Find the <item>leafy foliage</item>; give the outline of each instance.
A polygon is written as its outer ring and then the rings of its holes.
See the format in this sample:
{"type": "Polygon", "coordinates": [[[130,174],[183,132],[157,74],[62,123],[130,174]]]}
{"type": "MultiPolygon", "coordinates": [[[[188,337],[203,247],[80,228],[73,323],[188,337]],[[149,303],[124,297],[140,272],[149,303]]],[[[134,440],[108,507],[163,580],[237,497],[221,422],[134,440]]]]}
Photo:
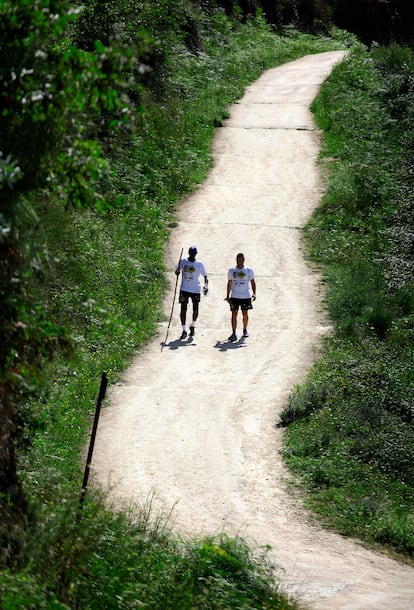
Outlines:
{"type": "MultiPolygon", "coordinates": [[[[65,331],[49,318],[42,306],[29,300],[30,278],[39,267],[41,257],[33,242],[33,229],[40,221],[33,209],[33,191],[53,192],[65,204],[81,205],[97,203],[102,196],[96,187],[97,179],[110,170],[97,137],[107,119],[105,113],[112,113],[108,129],[123,124],[125,104],[123,96],[134,62],[131,50],[107,49],[97,42],[93,53],[84,53],[69,43],[68,31],[77,14],[66,1],[37,0],[33,2],[4,0],[0,8],[0,34],[2,59],[0,63],[0,287],[0,336],[2,347],[0,358],[1,393],[0,428],[0,461],[2,465],[0,480],[0,507],[5,536],[14,517],[7,502],[12,501],[18,511],[25,506],[16,473],[15,449],[26,425],[33,422],[24,408],[18,409],[28,398],[40,382],[42,364],[59,348],[67,348],[68,342],[65,331]]],[[[6,543],[0,545],[7,557],[9,547],[6,543]]]]}
{"type": "Polygon", "coordinates": [[[1,96],[0,130],[2,135],[2,153],[18,163],[21,171],[19,183],[15,187],[21,192],[43,185],[47,177],[49,188],[52,184],[61,188],[66,183],[63,193],[76,205],[90,200],[92,194],[88,181],[97,177],[103,168],[98,145],[94,137],[106,111],[112,114],[112,127],[123,120],[128,103],[122,97],[122,90],[128,87],[124,77],[130,75],[134,62],[131,49],[104,46],[97,40],[91,52],[86,53],[70,44],[68,36],[70,26],[77,13],[64,1],[37,0],[30,4],[21,0],[10,2],[6,0],[2,5],[1,35],[3,59],[0,66],[1,96]],[[66,34],[65,43],[57,42],[66,34]],[[26,147],[21,147],[21,140],[26,141],[26,147]]]}

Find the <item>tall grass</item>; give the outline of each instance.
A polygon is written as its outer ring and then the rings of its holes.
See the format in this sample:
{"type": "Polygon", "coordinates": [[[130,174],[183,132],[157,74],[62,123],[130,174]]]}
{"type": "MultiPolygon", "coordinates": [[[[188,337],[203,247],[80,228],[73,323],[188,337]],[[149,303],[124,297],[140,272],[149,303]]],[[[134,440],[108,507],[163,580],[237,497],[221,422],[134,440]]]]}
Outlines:
{"type": "Polygon", "coordinates": [[[174,535],[168,526],[168,517],[153,514],[150,498],[145,506],[132,508],[126,513],[104,511],[99,505],[88,501],[87,512],[81,515],[69,504],[44,508],[44,515],[37,515],[37,530],[24,554],[24,568],[0,572],[0,597],[2,610],[75,609],[112,609],[144,607],[157,609],[172,608],[188,609],[195,608],[261,608],[295,610],[295,604],[287,601],[277,593],[270,565],[265,558],[265,550],[258,549],[255,555],[242,539],[219,536],[185,541],[174,535]]]}
{"type": "Polygon", "coordinates": [[[49,320],[65,329],[70,342],[68,352],[49,365],[48,382],[36,399],[26,405],[25,422],[30,421],[32,434],[26,436],[31,449],[19,452],[19,469],[30,505],[27,528],[19,533],[21,550],[10,569],[0,572],[0,606],[6,610],[40,608],[135,608],[141,605],[150,608],[292,608],[296,606],[279,595],[263,552],[248,548],[243,540],[220,537],[182,542],[171,530],[168,520],[154,511],[151,503],[128,510],[107,511],[99,490],[88,490],[83,511],[79,514],[78,503],[81,481],[81,452],[87,440],[101,372],[106,369],[111,384],[150,337],[162,317],[160,305],[165,288],[164,249],[180,198],[204,179],[211,163],[210,146],[214,131],[226,115],[227,108],[264,69],[308,53],[338,48],[342,43],[291,32],[285,36],[274,36],[261,19],[242,24],[217,13],[201,28],[203,51],[190,53],[177,38],[174,51],[163,66],[162,83],[144,93],[128,134],[110,143],[113,173],[105,178],[106,198],[99,203],[99,210],[62,209],[61,203],[40,192],[33,195],[38,222],[31,236],[38,254],[34,264],[38,273],[31,286],[33,310],[46,308],[49,320]]]}
{"type": "Polygon", "coordinates": [[[336,333],[328,342],[326,354],[311,373],[307,383],[293,394],[282,418],[285,423],[296,422],[288,429],[285,452],[288,462],[311,490],[310,503],[329,523],[343,533],[357,536],[366,541],[386,546],[406,557],[414,557],[414,481],[412,465],[414,461],[414,360],[413,355],[414,303],[413,227],[414,191],[412,187],[414,142],[412,129],[414,114],[414,55],[411,49],[394,46],[383,48],[374,46],[369,53],[360,46],[332,73],[314,104],[316,116],[325,133],[324,156],[330,159],[330,178],[322,205],[309,224],[306,236],[312,259],[323,266],[327,287],[327,302],[336,333]]]}

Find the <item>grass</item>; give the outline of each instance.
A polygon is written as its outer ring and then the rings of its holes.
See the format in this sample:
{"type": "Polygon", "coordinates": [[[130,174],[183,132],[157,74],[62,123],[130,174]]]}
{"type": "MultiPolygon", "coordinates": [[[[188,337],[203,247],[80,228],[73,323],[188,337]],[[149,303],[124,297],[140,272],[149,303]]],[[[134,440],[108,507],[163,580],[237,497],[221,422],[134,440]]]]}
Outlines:
{"type": "Polygon", "coordinates": [[[34,265],[37,274],[31,286],[34,318],[42,308],[53,323],[65,329],[69,348],[52,362],[46,371],[47,384],[22,410],[28,450],[19,449],[19,469],[29,503],[27,528],[13,534],[20,541],[20,551],[10,568],[0,572],[0,606],[6,610],[40,608],[72,609],[117,608],[244,608],[293,609],[297,606],[279,593],[263,549],[249,548],[245,541],[221,536],[182,541],[171,529],[168,518],[154,509],[150,498],[142,505],[112,512],[104,506],[104,496],[96,489],[89,489],[81,514],[78,505],[82,475],[82,454],[91,424],[102,370],[107,371],[110,383],[115,383],[131,359],[150,338],[162,317],[160,304],[165,288],[164,249],[180,198],[203,180],[211,164],[210,144],[215,130],[226,115],[228,105],[242,95],[243,88],[265,69],[305,54],[343,47],[342,40],[322,40],[292,31],[283,36],[273,35],[261,19],[241,24],[219,14],[203,34],[203,53],[190,53],[179,42],[163,67],[162,86],[144,93],[129,134],[111,142],[112,175],[106,176],[106,197],[96,210],[63,209],[60,201],[43,192],[32,195],[38,221],[30,237],[38,254],[34,265]]]}
{"type": "Polygon", "coordinates": [[[394,46],[383,48],[374,46],[369,53],[362,47],[354,49],[349,58],[334,70],[312,107],[325,134],[324,156],[331,159],[327,191],[320,208],[309,223],[305,237],[312,260],[322,266],[327,289],[327,304],[335,329],[334,336],[327,340],[325,354],[310,373],[307,383],[293,393],[282,417],[285,424],[290,424],[286,438],[285,455],[288,463],[309,489],[308,504],[323,517],[325,523],[343,533],[389,549],[406,559],[414,557],[414,482],[412,466],[414,458],[414,402],[413,334],[414,324],[412,228],[414,203],[412,190],[413,154],[412,124],[414,114],[413,93],[414,56],[411,49],[394,46]]]}
{"type": "Polygon", "coordinates": [[[276,592],[270,566],[265,559],[265,550],[259,552],[253,557],[250,549],[242,539],[230,539],[224,535],[184,541],[173,534],[167,525],[168,517],[154,516],[150,498],[145,506],[132,508],[124,513],[103,511],[99,504],[88,503],[86,510],[81,516],[68,504],[54,508],[49,505],[37,519],[38,529],[30,547],[26,549],[27,559],[24,569],[0,572],[0,596],[4,610],[49,608],[110,609],[143,607],[154,608],[261,608],[294,610],[296,604],[287,602],[276,592]]]}

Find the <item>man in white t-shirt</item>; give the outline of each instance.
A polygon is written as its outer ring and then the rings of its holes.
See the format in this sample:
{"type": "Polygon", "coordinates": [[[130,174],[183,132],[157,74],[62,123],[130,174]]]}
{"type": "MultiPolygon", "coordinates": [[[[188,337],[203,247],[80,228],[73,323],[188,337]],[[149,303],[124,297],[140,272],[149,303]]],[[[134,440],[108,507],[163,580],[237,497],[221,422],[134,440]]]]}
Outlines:
{"type": "Polygon", "coordinates": [[[188,251],[188,258],[182,259],[177,267],[175,272],[177,276],[182,272],[182,277],[179,298],[179,302],[181,305],[180,318],[182,325],[182,333],[180,339],[182,340],[187,338],[187,333],[186,318],[188,302],[191,298],[193,308],[192,319],[190,326],[190,337],[194,336],[195,332],[195,323],[198,317],[201,289],[200,276],[204,277],[204,283],[203,292],[205,296],[208,292],[208,281],[207,272],[203,263],[196,260],[197,250],[196,246],[191,246],[188,251]]]}
{"type": "Polygon", "coordinates": [[[231,317],[232,333],[228,339],[231,341],[237,341],[237,334],[236,336],[238,309],[241,308],[243,319],[243,337],[249,337],[247,329],[248,323],[248,310],[252,309],[252,300],[256,300],[256,284],[254,270],[244,265],[245,259],[244,254],[238,253],[236,259],[236,267],[233,267],[228,270],[227,295],[225,300],[230,303],[231,317]],[[252,294],[250,291],[251,284],[252,294]]]}

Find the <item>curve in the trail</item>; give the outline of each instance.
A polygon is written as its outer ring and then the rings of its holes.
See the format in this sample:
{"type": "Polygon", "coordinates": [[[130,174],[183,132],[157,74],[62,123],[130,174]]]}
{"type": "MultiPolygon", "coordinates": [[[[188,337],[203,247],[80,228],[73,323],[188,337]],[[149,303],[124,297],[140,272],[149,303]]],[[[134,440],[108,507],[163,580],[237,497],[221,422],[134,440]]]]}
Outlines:
{"type": "Polygon", "coordinates": [[[169,319],[175,281],[173,271],[181,248],[196,243],[210,278],[209,295],[202,299],[195,338],[181,343],[178,305],[166,340],[166,324],[125,372],[120,383],[111,388],[109,405],[102,412],[92,465],[95,477],[114,502],[141,503],[154,491],[157,506],[172,507],[175,527],[184,534],[238,533],[260,544],[272,546],[269,556],[277,565],[276,572],[284,589],[314,610],[412,610],[414,606],[414,570],[319,527],[289,490],[289,475],[279,455],[282,432],[274,426],[293,386],[302,381],[315,356],[321,336],[328,330],[318,278],[305,263],[300,247],[300,230],[319,202],[323,188],[318,171],[319,136],[308,109],[321,84],[344,53],[334,52],[311,55],[265,72],[230,110],[230,119],[218,130],[213,144],[214,166],[203,185],[180,205],[177,229],[172,233],[166,257],[172,285],[165,301],[165,317],[169,319]],[[230,315],[224,299],[228,268],[233,266],[238,251],[244,251],[247,264],[255,269],[258,297],[250,316],[250,338],[229,344],[230,315]]]}

